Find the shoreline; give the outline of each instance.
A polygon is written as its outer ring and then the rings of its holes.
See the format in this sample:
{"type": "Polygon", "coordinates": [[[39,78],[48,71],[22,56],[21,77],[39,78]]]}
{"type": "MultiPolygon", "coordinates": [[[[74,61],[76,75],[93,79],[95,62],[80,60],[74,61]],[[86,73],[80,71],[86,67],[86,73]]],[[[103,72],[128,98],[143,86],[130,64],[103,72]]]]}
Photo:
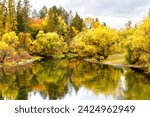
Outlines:
{"type": "Polygon", "coordinates": [[[146,71],[144,68],[144,67],[137,65],[124,64],[120,63],[121,64],[117,63],[118,64],[106,62],[102,61],[103,62],[93,60],[91,59],[83,59],[84,61],[96,64],[105,65],[114,66],[112,67],[120,68],[125,67],[133,69],[138,69],[143,71],[143,73],[149,76],[150,74],[150,72],[146,71]]]}
{"type": "Polygon", "coordinates": [[[91,59],[84,59],[84,61],[93,63],[98,64],[105,65],[109,65],[115,67],[126,67],[130,68],[141,69],[142,71],[143,67],[141,66],[136,65],[124,64],[120,63],[120,64],[113,63],[105,62],[96,61],[91,59]]]}
{"type": "MultiPolygon", "coordinates": [[[[83,59],[83,61],[84,61],[96,64],[105,65],[112,66],[117,68],[121,68],[125,67],[133,69],[137,69],[142,70],[145,74],[150,75],[150,72],[146,71],[144,68],[144,67],[137,65],[126,64],[120,63],[114,63],[116,62],[112,63],[108,61],[98,61],[91,59],[83,59]]],[[[24,66],[24,65],[33,63],[37,61],[40,61],[44,58],[39,56],[38,56],[34,56],[30,59],[24,60],[18,62],[16,61],[9,62],[5,62],[2,64],[0,64],[0,68],[5,67],[11,67],[20,66],[24,66]]]]}
{"type": "Polygon", "coordinates": [[[5,62],[1,64],[0,63],[0,68],[5,67],[10,67],[21,66],[32,63],[36,61],[41,61],[43,58],[44,57],[34,56],[32,57],[30,58],[32,59],[25,59],[27,60],[23,59],[23,60],[18,62],[16,61],[9,62],[5,62]]]}

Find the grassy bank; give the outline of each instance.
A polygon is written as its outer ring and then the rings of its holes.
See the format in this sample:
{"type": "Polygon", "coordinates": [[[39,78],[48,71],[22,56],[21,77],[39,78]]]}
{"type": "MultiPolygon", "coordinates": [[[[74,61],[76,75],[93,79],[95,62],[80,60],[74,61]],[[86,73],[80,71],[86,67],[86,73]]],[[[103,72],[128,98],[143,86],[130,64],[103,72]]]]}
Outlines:
{"type": "Polygon", "coordinates": [[[7,67],[18,66],[22,66],[23,65],[32,63],[36,61],[39,61],[44,58],[37,56],[32,56],[31,59],[22,59],[19,61],[17,61],[5,62],[0,65],[0,67],[4,67],[2,66],[7,67]]]}
{"type": "Polygon", "coordinates": [[[111,55],[106,59],[99,61],[98,61],[91,59],[85,59],[85,61],[86,61],[99,64],[110,65],[116,67],[127,67],[131,68],[144,69],[143,67],[138,65],[135,65],[131,64],[133,65],[127,64],[127,61],[126,63],[125,58],[123,54],[114,54],[112,55],[111,55]]]}

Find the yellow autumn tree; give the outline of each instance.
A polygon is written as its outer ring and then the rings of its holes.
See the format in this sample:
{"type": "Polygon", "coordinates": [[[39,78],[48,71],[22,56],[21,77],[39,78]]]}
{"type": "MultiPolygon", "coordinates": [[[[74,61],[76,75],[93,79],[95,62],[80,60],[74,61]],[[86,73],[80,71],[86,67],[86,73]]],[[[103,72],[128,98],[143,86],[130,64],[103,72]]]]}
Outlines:
{"type": "Polygon", "coordinates": [[[150,70],[149,66],[150,64],[150,15],[148,15],[141,23],[136,25],[132,30],[132,32],[133,34],[128,35],[127,39],[124,39],[124,44],[123,44],[125,48],[126,52],[126,59],[128,63],[132,64],[136,64],[141,65],[147,69],[149,69],[150,70]]]}
{"type": "Polygon", "coordinates": [[[18,47],[20,43],[19,44],[19,39],[15,32],[8,32],[10,33],[5,33],[2,37],[2,41],[3,41],[7,44],[9,44],[7,45],[15,49],[18,49],[18,47]]]}
{"type": "Polygon", "coordinates": [[[63,55],[63,52],[65,52],[67,45],[64,41],[65,40],[56,33],[45,33],[42,31],[40,31],[36,37],[36,38],[35,42],[34,40],[32,44],[31,51],[35,54],[36,54],[49,57],[55,57],[59,56],[59,57],[63,55]]]}
{"type": "Polygon", "coordinates": [[[80,57],[86,57],[90,58],[94,57],[98,59],[98,61],[101,56],[102,56],[106,59],[109,55],[113,53],[114,49],[115,41],[114,35],[112,31],[112,30],[107,27],[101,27],[94,29],[83,32],[76,36],[73,40],[71,46],[73,48],[73,52],[77,53],[80,57]]]}

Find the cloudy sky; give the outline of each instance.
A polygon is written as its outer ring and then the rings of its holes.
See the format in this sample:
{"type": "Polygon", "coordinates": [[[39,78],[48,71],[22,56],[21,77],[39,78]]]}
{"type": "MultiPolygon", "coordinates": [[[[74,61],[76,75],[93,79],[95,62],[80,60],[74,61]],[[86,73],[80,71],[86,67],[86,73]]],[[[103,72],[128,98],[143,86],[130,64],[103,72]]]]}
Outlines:
{"type": "Polygon", "coordinates": [[[120,28],[124,26],[124,24],[130,20],[131,20],[133,24],[134,24],[142,20],[147,14],[150,7],[150,0],[30,0],[30,1],[32,5],[32,9],[41,9],[45,4],[48,8],[54,5],[59,6],[57,7],[61,6],[65,8],[65,9],[69,11],[71,9],[74,13],[77,12],[78,12],[80,16],[84,18],[88,16],[94,17],[94,18],[98,17],[100,21],[101,22],[105,22],[111,27],[120,28]]]}

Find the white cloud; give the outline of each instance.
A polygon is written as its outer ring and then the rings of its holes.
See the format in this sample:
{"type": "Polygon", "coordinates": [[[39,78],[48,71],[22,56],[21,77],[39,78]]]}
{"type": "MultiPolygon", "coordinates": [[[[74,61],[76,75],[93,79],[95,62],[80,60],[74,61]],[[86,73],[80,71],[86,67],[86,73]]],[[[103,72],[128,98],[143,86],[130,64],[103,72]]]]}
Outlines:
{"type": "Polygon", "coordinates": [[[65,9],[69,11],[70,9],[74,12],[78,12],[82,17],[90,16],[99,18],[101,22],[104,21],[109,25],[112,27],[122,27],[126,22],[130,20],[134,23],[138,22],[147,14],[148,10],[149,7],[150,9],[150,4],[149,0],[30,0],[31,3],[34,9],[41,9],[43,5],[46,5],[48,8],[54,5],[58,6],[57,7],[61,6],[65,8],[65,9]]]}

